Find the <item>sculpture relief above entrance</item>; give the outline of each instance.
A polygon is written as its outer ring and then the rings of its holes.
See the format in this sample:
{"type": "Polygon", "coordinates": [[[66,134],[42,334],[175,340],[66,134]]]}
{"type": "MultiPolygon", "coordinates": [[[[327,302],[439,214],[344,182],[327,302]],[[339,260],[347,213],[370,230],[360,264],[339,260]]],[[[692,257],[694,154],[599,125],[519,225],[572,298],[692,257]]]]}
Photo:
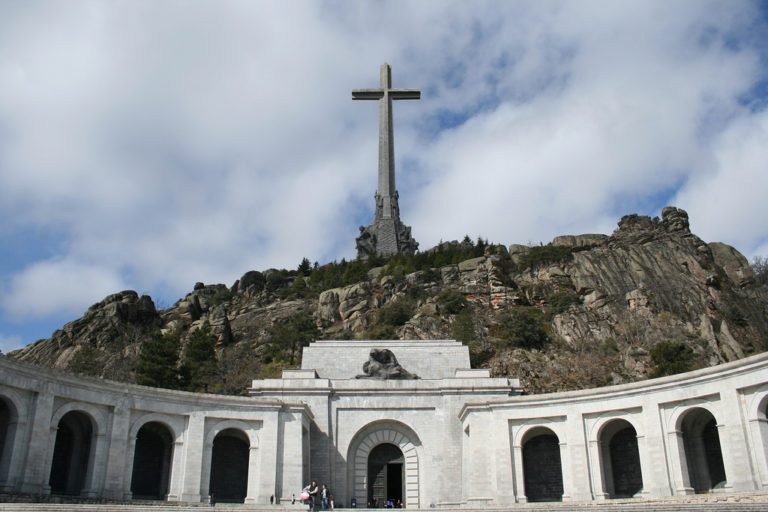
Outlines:
{"type": "Polygon", "coordinates": [[[418,450],[421,445],[417,435],[407,426],[394,420],[385,420],[372,423],[360,430],[351,443],[348,455],[348,479],[353,495],[359,505],[378,500],[400,500],[408,507],[419,507],[419,461],[418,450]]]}

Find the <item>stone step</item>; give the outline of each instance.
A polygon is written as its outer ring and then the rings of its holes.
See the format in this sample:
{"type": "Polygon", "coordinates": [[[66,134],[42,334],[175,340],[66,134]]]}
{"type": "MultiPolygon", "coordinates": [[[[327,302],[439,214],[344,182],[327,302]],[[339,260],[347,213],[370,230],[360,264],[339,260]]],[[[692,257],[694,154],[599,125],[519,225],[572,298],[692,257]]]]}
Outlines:
{"type": "MultiPolygon", "coordinates": [[[[519,504],[506,507],[472,508],[448,508],[408,509],[414,512],[492,512],[525,511],[580,512],[654,512],[763,512],[768,510],[768,502],[731,501],[689,502],[673,500],[661,502],[651,501],[639,503],[555,503],[519,504]]],[[[184,512],[201,512],[205,510],[224,512],[280,512],[288,508],[277,505],[218,504],[214,507],[204,504],[136,504],[132,503],[120,504],[58,503],[0,503],[0,512],[184,512]]],[[[382,509],[353,509],[359,512],[382,512],[382,509]]]]}
{"type": "MultiPolygon", "coordinates": [[[[745,512],[768,512],[768,492],[754,491],[750,493],[738,493],[726,495],[695,495],[642,500],[631,499],[594,502],[552,502],[513,504],[507,506],[469,507],[460,503],[424,509],[408,509],[412,512],[617,512],[745,512]]],[[[299,504],[271,505],[235,504],[221,503],[213,507],[204,503],[193,503],[135,500],[120,501],[56,496],[41,497],[37,496],[0,494],[0,512],[204,512],[208,510],[223,512],[305,512],[307,507],[299,504]]],[[[342,509],[348,512],[385,512],[381,509],[342,509]]]]}

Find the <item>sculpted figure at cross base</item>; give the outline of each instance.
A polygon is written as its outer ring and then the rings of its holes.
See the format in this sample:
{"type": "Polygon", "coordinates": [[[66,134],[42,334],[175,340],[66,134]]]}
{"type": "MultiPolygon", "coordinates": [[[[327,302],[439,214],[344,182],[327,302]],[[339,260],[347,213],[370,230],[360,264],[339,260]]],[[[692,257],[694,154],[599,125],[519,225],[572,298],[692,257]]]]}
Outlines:
{"type": "Polygon", "coordinates": [[[419,377],[405,370],[398,362],[396,357],[392,351],[388,349],[372,349],[369,355],[369,359],[364,363],[363,368],[364,374],[356,376],[357,379],[400,379],[407,380],[419,379],[419,377]]]}
{"type": "Polygon", "coordinates": [[[376,251],[376,236],[372,231],[363,226],[359,226],[360,236],[356,238],[356,241],[358,253],[363,253],[369,256],[371,255],[375,255],[376,251]]]}

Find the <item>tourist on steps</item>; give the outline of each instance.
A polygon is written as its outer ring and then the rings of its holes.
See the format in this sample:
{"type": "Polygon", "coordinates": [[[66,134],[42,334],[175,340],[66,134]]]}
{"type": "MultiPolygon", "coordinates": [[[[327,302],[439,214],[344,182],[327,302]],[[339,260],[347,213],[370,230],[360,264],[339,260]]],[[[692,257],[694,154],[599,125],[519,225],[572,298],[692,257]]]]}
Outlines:
{"type": "Polygon", "coordinates": [[[319,490],[316,481],[313,480],[307,490],[309,497],[309,511],[317,511],[317,497],[319,490]]]}

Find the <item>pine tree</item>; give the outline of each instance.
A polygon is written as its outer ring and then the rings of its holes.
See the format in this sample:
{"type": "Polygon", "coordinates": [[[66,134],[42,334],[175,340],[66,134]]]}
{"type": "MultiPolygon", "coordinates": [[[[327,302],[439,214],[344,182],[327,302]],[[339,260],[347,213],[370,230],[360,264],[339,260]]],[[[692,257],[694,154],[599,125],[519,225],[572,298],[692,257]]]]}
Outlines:
{"type": "Polygon", "coordinates": [[[303,258],[297,269],[299,276],[309,276],[309,275],[311,271],[312,270],[310,261],[305,257],[306,258],[303,258]]]}
{"type": "Polygon", "coordinates": [[[308,346],[311,341],[318,339],[321,333],[317,327],[311,314],[307,312],[300,312],[277,321],[270,330],[270,334],[268,340],[269,346],[265,354],[267,362],[275,361],[293,365],[301,361],[300,352],[301,347],[308,346]]]}
{"type": "Polygon", "coordinates": [[[186,347],[184,362],[181,368],[185,388],[191,391],[207,391],[218,383],[219,372],[216,358],[215,347],[217,337],[211,334],[209,322],[206,322],[192,333],[186,347]]]}
{"type": "Polygon", "coordinates": [[[159,331],[154,331],[150,337],[142,341],[140,354],[136,372],[136,380],[138,384],[171,389],[176,389],[180,387],[178,367],[180,342],[180,335],[178,331],[170,332],[163,334],[159,331]]]}
{"type": "Polygon", "coordinates": [[[474,321],[471,312],[463,308],[455,317],[451,325],[451,333],[452,337],[466,345],[477,338],[474,321]]]}
{"type": "Polygon", "coordinates": [[[305,279],[302,274],[299,273],[295,278],[293,284],[290,291],[298,297],[306,297],[309,291],[305,279]]]}

